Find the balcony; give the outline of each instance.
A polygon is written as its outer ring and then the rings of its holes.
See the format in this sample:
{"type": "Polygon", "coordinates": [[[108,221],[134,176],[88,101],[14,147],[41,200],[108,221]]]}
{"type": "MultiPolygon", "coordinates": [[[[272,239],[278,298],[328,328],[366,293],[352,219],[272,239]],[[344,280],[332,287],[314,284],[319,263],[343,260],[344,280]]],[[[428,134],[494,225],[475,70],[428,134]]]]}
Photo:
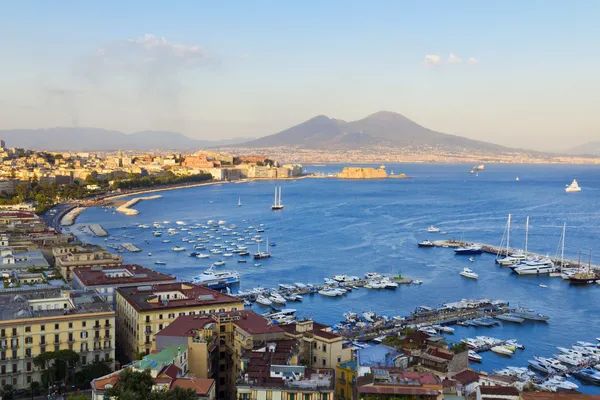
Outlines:
{"type": "Polygon", "coordinates": [[[94,325],[93,328],[95,330],[97,330],[101,328],[101,325],[94,325]]]}

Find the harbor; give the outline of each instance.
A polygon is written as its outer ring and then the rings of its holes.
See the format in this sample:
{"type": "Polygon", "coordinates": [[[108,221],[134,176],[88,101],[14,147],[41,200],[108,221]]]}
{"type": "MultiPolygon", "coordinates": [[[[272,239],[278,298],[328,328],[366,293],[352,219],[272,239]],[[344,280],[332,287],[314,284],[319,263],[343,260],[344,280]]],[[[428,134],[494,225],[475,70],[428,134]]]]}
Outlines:
{"type": "Polygon", "coordinates": [[[138,197],[134,198],[117,207],[116,211],[124,214],[127,216],[134,216],[139,214],[139,211],[132,208],[135,205],[141,201],[146,201],[159,199],[163,197],[160,195],[152,195],[154,196],[138,197]]]}

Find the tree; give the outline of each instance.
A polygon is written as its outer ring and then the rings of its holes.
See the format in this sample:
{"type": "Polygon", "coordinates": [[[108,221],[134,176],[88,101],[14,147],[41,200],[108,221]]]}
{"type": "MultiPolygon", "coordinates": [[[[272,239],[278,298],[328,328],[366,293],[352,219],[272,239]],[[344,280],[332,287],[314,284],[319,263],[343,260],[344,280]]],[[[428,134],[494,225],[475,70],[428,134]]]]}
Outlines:
{"type": "Polygon", "coordinates": [[[94,379],[104,376],[112,372],[109,366],[103,362],[95,362],[91,364],[84,367],[80,371],[75,374],[75,378],[76,382],[80,384],[87,385],[94,379]]]}
{"type": "Polygon", "coordinates": [[[86,395],[82,393],[79,393],[75,394],[70,394],[67,398],[67,400],[90,400],[90,398],[86,395]]]}
{"type": "Polygon", "coordinates": [[[0,388],[0,398],[4,400],[9,400],[13,398],[13,386],[9,384],[10,385],[5,385],[0,388]]]}
{"type": "Polygon", "coordinates": [[[177,387],[170,391],[153,391],[154,382],[148,369],[142,372],[126,369],[120,373],[119,378],[115,386],[106,390],[105,395],[106,398],[115,398],[119,400],[195,400],[197,396],[194,390],[178,388],[177,387]]]}
{"type": "Polygon", "coordinates": [[[69,366],[74,366],[79,360],[79,355],[73,351],[67,349],[50,352],[46,352],[39,355],[33,359],[34,365],[43,370],[42,379],[47,383],[53,384],[57,381],[63,381],[66,383],[68,375],[67,373],[69,366]]]}

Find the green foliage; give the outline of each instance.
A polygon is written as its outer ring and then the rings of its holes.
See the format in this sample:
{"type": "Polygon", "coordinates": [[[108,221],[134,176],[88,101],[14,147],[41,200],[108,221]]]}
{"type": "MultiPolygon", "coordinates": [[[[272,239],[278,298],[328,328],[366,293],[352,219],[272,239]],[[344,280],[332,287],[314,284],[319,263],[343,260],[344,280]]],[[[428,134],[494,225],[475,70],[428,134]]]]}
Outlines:
{"type": "Polygon", "coordinates": [[[463,342],[454,344],[449,348],[456,354],[461,353],[468,350],[467,344],[463,342]]]}
{"type": "Polygon", "coordinates": [[[106,389],[105,396],[109,398],[115,398],[119,400],[196,400],[196,395],[193,390],[176,388],[170,391],[153,391],[152,388],[154,384],[152,377],[149,370],[143,372],[133,371],[127,368],[119,375],[119,379],[113,388],[106,389]]]}
{"type": "Polygon", "coordinates": [[[106,375],[112,372],[109,366],[103,362],[95,362],[82,368],[81,370],[75,374],[75,381],[80,384],[88,385],[92,380],[106,375]]]}
{"type": "Polygon", "coordinates": [[[82,393],[78,393],[76,394],[70,394],[67,398],[67,400],[90,400],[90,397],[82,393]]]}
{"type": "Polygon", "coordinates": [[[2,398],[4,400],[9,400],[13,398],[13,386],[9,384],[10,385],[5,385],[0,388],[0,398],[2,398]]]}
{"type": "Polygon", "coordinates": [[[66,350],[51,351],[43,353],[35,357],[33,360],[34,365],[43,371],[42,378],[45,383],[50,383],[52,384],[57,381],[65,380],[67,376],[67,371],[70,366],[74,366],[79,360],[79,355],[73,351],[65,349],[66,350]]]}
{"type": "Polygon", "coordinates": [[[208,181],[212,180],[212,174],[199,174],[183,176],[177,176],[168,170],[165,174],[157,176],[147,176],[139,177],[131,173],[127,180],[117,180],[113,182],[113,189],[126,189],[143,188],[164,185],[168,185],[184,183],[195,183],[208,181]]]}

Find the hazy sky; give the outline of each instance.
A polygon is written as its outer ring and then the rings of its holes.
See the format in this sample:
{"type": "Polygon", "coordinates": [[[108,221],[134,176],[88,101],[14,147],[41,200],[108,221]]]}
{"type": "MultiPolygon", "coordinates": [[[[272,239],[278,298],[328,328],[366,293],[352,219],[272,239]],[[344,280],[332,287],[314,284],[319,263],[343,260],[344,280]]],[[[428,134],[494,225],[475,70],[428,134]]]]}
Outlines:
{"type": "Polygon", "coordinates": [[[347,120],[359,119],[378,110],[396,111],[431,129],[507,145],[553,150],[565,149],[589,140],[600,140],[600,23],[600,1],[505,0],[501,1],[365,1],[278,1],[141,1],[49,1],[3,0],[0,30],[0,129],[63,126],[87,126],[123,130],[177,130],[193,137],[210,139],[271,134],[319,114],[347,120]]]}

